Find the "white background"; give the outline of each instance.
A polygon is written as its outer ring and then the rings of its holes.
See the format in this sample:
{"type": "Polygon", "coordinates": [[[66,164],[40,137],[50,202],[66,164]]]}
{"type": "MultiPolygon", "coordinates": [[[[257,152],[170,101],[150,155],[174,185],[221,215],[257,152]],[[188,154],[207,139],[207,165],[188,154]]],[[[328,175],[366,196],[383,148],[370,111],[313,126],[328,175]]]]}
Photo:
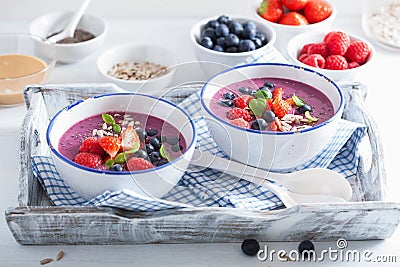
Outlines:
{"type": "MultiPolygon", "coordinates": [[[[264,262],[244,256],[240,251],[240,244],[205,244],[122,246],[69,246],[65,247],[51,246],[21,246],[16,243],[8,229],[4,217],[4,209],[17,205],[19,130],[25,110],[23,106],[11,108],[0,108],[0,146],[2,152],[0,158],[0,209],[2,210],[0,218],[0,266],[39,266],[39,260],[45,257],[53,257],[62,248],[67,254],[62,261],[53,264],[60,266],[174,266],[182,265],[189,266],[240,266],[247,265],[268,266],[277,266],[281,264],[264,262]]],[[[100,51],[81,62],[69,65],[57,65],[50,79],[50,83],[85,82],[101,82],[94,63],[100,52],[109,47],[122,42],[159,43],[176,50],[181,63],[194,62],[195,58],[188,35],[191,25],[203,18],[222,14],[233,15],[251,15],[251,8],[259,1],[241,0],[186,0],[149,0],[145,1],[133,0],[93,0],[87,11],[105,18],[109,28],[105,43],[100,51]]],[[[369,89],[367,103],[369,110],[377,122],[384,147],[387,178],[387,200],[400,201],[400,185],[397,172],[399,143],[395,127],[398,123],[400,92],[398,66],[400,62],[400,53],[390,52],[376,46],[377,57],[372,68],[364,73],[359,81],[367,85],[369,89]]],[[[79,0],[62,1],[48,0],[0,0],[0,32],[28,32],[30,20],[45,13],[62,10],[72,10],[79,5],[79,0]]],[[[363,0],[351,1],[338,0],[332,1],[338,7],[338,15],[333,27],[367,38],[361,28],[360,13],[363,0]]],[[[389,240],[375,241],[349,242],[349,249],[371,250],[375,255],[397,255],[398,263],[387,266],[400,266],[400,233],[398,228],[396,232],[389,240]]],[[[204,75],[196,63],[190,63],[190,71],[176,74],[175,84],[192,80],[205,80],[204,75]]],[[[298,243],[268,243],[269,247],[276,250],[283,248],[287,250],[295,249],[298,243]]],[[[315,244],[319,250],[326,249],[330,246],[335,247],[335,242],[323,242],[315,244]]],[[[300,263],[281,263],[285,265],[304,266],[300,263]]],[[[328,261],[323,265],[335,264],[328,261]]]]}

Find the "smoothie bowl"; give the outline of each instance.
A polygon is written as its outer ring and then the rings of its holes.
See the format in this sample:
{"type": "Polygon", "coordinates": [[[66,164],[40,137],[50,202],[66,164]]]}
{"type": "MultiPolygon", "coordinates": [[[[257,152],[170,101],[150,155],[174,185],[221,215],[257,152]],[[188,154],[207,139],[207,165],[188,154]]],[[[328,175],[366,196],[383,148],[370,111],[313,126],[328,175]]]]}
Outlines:
{"type": "Polygon", "coordinates": [[[342,92],[335,83],[323,75],[310,69],[284,64],[264,64],[252,64],[239,66],[220,73],[209,80],[201,90],[201,104],[212,136],[221,149],[234,160],[253,166],[276,171],[288,171],[310,160],[324,149],[336,131],[344,106],[342,92]]]}
{"type": "Polygon", "coordinates": [[[57,169],[65,181],[80,195],[88,200],[101,194],[106,191],[115,191],[127,189],[142,195],[159,198],[163,196],[177,184],[187,167],[191,159],[196,141],[196,130],[189,116],[181,109],[168,101],[141,94],[125,93],[117,93],[98,96],[76,102],[60,111],[50,121],[47,131],[47,141],[57,169]]]}

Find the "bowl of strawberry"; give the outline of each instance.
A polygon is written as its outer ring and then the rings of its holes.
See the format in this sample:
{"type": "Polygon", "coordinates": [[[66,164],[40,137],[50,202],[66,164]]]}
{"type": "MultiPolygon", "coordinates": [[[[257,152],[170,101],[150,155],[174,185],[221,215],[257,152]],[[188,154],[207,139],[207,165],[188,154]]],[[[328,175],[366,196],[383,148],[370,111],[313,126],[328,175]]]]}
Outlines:
{"type": "Polygon", "coordinates": [[[331,2],[324,0],[263,0],[256,5],[254,9],[254,14],[259,21],[272,27],[277,32],[276,45],[275,45],[282,53],[286,53],[285,49],[288,40],[295,35],[305,32],[317,30],[329,29],[337,15],[337,11],[335,7],[331,2]]]}
{"type": "Polygon", "coordinates": [[[129,93],[118,93],[97,96],[76,102],[58,112],[50,121],[47,131],[47,142],[50,148],[51,155],[58,171],[66,183],[70,185],[82,197],[89,200],[107,191],[130,190],[145,196],[156,197],[161,197],[174,187],[181,178],[191,159],[196,141],[196,130],[188,114],[177,106],[165,100],[145,95],[129,93]]]}
{"type": "Polygon", "coordinates": [[[297,35],[290,40],[287,45],[287,54],[292,62],[301,66],[308,67],[318,71],[324,74],[328,77],[337,81],[355,81],[371,63],[375,55],[375,50],[371,43],[361,37],[341,31],[316,31],[297,35]]]}
{"type": "Polygon", "coordinates": [[[333,81],[322,74],[307,68],[285,64],[260,63],[244,65],[224,71],[215,76],[204,85],[201,92],[201,103],[206,121],[214,140],[221,149],[234,160],[253,166],[274,171],[288,171],[310,160],[325,148],[335,132],[343,110],[343,96],[341,90],[333,81]]]}

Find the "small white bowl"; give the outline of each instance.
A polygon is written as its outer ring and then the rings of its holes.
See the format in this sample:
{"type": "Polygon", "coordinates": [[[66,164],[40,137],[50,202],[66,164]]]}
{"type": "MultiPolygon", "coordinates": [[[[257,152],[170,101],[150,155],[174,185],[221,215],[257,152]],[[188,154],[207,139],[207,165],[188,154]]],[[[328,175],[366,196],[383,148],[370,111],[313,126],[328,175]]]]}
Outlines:
{"type": "Polygon", "coordinates": [[[217,145],[228,155],[233,159],[239,162],[264,169],[281,172],[289,171],[307,162],[322,151],[335,133],[343,111],[344,105],[343,95],[339,87],[330,79],[312,70],[293,65],[273,63],[243,65],[221,72],[209,80],[203,87],[201,93],[201,103],[210,132],[217,145]],[[334,115],[326,121],[313,127],[296,132],[257,131],[236,126],[215,115],[210,108],[211,99],[218,90],[233,83],[254,78],[267,78],[265,77],[287,79],[301,82],[309,85],[324,93],[332,103],[334,108],[334,115]]]}
{"type": "Polygon", "coordinates": [[[171,50],[161,46],[146,44],[125,43],[108,49],[100,55],[97,61],[97,69],[104,81],[114,83],[126,90],[132,92],[138,92],[151,95],[159,96],[163,95],[170,84],[172,83],[177,63],[177,58],[175,53],[171,50]],[[168,67],[168,72],[162,76],[145,80],[127,80],[115,78],[108,74],[108,72],[115,64],[123,62],[147,62],[154,63],[168,67]]]}
{"type": "Polygon", "coordinates": [[[352,42],[353,41],[363,41],[370,47],[371,51],[366,63],[358,67],[350,69],[344,70],[335,70],[316,68],[305,64],[301,62],[297,59],[302,49],[305,44],[314,43],[319,43],[323,42],[324,36],[331,31],[313,31],[300,34],[292,38],[287,44],[287,51],[290,61],[294,64],[309,68],[315,71],[317,71],[336,81],[356,81],[365,71],[371,65],[376,53],[375,49],[371,43],[364,39],[358,36],[352,34],[348,34],[352,42]]]}
{"type": "Polygon", "coordinates": [[[65,181],[76,190],[77,193],[88,200],[101,194],[107,190],[112,191],[117,191],[125,189],[131,190],[141,195],[159,198],[163,196],[175,186],[185,172],[194,152],[196,141],[196,129],[188,114],[180,108],[165,100],[146,95],[129,93],[117,93],[97,96],[76,102],[58,112],[52,119],[49,124],[46,136],[52,157],[54,160],[57,170],[65,181]],[[99,170],[93,169],[77,164],[65,157],[59,152],[58,147],[61,138],[65,131],[78,122],[88,117],[99,114],[120,110],[137,113],[148,114],[166,121],[180,131],[186,142],[186,150],[181,156],[166,164],[161,166],[141,171],[127,172],[116,172],[105,170],[99,170]]]}
{"type": "Polygon", "coordinates": [[[324,0],[331,5],[332,9],[331,15],[326,19],[320,22],[307,25],[298,26],[284,25],[277,23],[272,22],[265,19],[261,17],[258,13],[258,9],[261,3],[259,1],[258,5],[253,7],[253,13],[257,20],[266,25],[271,26],[275,30],[277,34],[276,39],[275,46],[281,53],[286,54],[286,46],[288,41],[293,37],[299,34],[307,32],[312,32],[316,30],[322,30],[329,29],[332,25],[337,15],[337,10],[335,6],[332,1],[328,1],[324,0]]]}
{"type": "Polygon", "coordinates": [[[255,23],[260,32],[264,34],[268,41],[268,43],[261,47],[255,50],[247,52],[231,53],[215,51],[204,47],[200,44],[200,40],[201,32],[208,21],[217,19],[219,17],[210,17],[200,21],[191,27],[190,37],[194,50],[197,59],[201,64],[204,71],[209,78],[223,70],[240,64],[244,64],[247,59],[251,56],[261,54],[274,45],[276,38],[276,34],[273,28],[252,18],[244,17],[229,16],[230,19],[243,23],[247,21],[251,21],[255,23]]]}
{"type": "MultiPolygon", "coordinates": [[[[51,45],[52,46],[56,47],[58,62],[65,63],[74,63],[82,60],[97,51],[102,45],[106,36],[107,28],[105,21],[95,15],[84,14],[81,19],[76,29],[81,29],[92,33],[96,38],[83,42],[67,44],[57,44],[43,43],[43,46],[40,51],[45,54],[51,45]]],[[[56,13],[50,13],[39,17],[32,21],[30,25],[30,33],[41,37],[45,39],[55,33],[62,31],[66,26],[72,16],[72,12],[58,12],[56,13]]]]}

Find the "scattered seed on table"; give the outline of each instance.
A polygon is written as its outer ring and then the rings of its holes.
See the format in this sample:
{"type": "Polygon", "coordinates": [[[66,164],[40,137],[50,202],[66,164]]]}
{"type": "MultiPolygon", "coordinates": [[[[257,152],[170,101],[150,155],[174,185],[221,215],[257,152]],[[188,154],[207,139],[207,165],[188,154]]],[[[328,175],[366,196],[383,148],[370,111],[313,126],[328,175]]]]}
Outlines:
{"type": "Polygon", "coordinates": [[[46,259],[42,259],[40,262],[41,265],[44,265],[49,263],[53,261],[53,259],[51,258],[44,258],[46,259]]]}

